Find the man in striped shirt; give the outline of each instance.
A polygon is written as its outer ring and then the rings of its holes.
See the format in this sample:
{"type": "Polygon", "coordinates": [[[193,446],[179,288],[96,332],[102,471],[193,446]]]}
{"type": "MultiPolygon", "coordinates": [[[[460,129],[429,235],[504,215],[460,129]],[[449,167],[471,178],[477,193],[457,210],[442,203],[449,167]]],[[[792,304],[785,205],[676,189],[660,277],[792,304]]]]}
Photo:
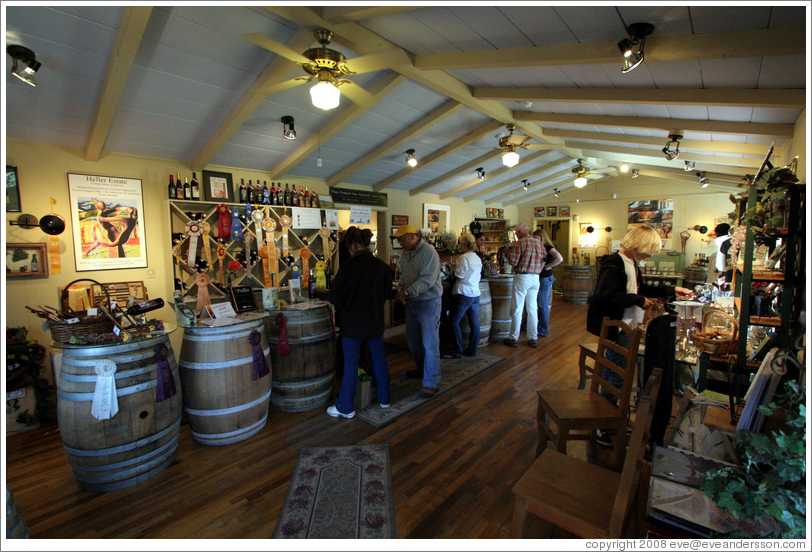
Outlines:
{"type": "Polygon", "coordinates": [[[528,345],[533,348],[537,347],[538,325],[537,299],[539,288],[539,275],[545,266],[546,249],[540,240],[530,234],[528,226],[521,222],[514,229],[517,239],[511,246],[505,246],[504,252],[508,261],[514,268],[514,289],[511,304],[511,312],[512,318],[509,338],[504,339],[503,343],[512,347],[517,347],[520,333],[523,307],[527,314],[527,331],[528,345]]]}

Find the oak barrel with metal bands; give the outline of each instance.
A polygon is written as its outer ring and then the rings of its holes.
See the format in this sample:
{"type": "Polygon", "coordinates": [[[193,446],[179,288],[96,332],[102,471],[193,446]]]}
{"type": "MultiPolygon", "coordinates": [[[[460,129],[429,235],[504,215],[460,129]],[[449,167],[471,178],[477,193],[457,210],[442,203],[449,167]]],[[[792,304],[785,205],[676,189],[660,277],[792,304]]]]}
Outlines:
{"type": "Polygon", "coordinates": [[[565,265],[563,273],[563,279],[562,290],[564,302],[576,304],[587,304],[589,298],[594,288],[594,281],[592,275],[592,267],[587,265],[565,265]]]}
{"type": "Polygon", "coordinates": [[[184,406],[193,438],[199,443],[207,445],[225,445],[245,440],[256,434],[266,425],[271,391],[271,374],[252,379],[254,371],[252,349],[249,338],[254,329],[261,334],[260,345],[272,374],[273,370],[265,329],[265,317],[226,326],[207,327],[203,326],[185,328],[180,357],[180,372],[184,388],[184,406]]]}
{"type": "Polygon", "coordinates": [[[182,389],[176,360],[167,335],[128,343],[108,346],[64,347],[57,389],[57,406],[58,420],[62,441],[79,487],[91,492],[107,492],[131,486],[152,477],[170,465],[177,453],[182,409],[182,389]],[[96,383],[95,364],[104,358],[116,363],[115,384],[119,411],[111,419],[97,420],[90,413],[96,383]],[[158,370],[154,347],[163,343],[168,348],[168,359],[176,384],[177,394],[160,402],[155,402],[158,370]]]}
{"type": "Polygon", "coordinates": [[[28,527],[22,518],[19,510],[14,502],[12,493],[7,483],[6,486],[6,539],[29,539],[28,527]]]}
{"type": "Polygon", "coordinates": [[[285,412],[302,412],[323,406],[330,400],[335,369],[335,350],[334,329],[329,306],[325,305],[303,310],[266,310],[270,315],[266,323],[269,344],[274,367],[271,400],[272,407],[285,412]],[[276,323],[277,315],[281,312],[285,318],[285,326],[291,355],[279,355],[277,350],[279,341],[279,328],[276,323]]]}
{"type": "Polygon", "coordinates": [[[514,275],[496,275],[489,280],[489,289],[491,298],[492,316],[490,332],[490,337],[497,339],[503,339],[509,337],[511,326],[511,302],[513,295],[513,291],[514,275]]]}
{"type": "MultiPolygon", "coordinates": [[[[490,335],[492,319],[492,300],[490,290],[489,280],[482,279],[479,284],[480,296],[479,322],[480,334],[479,347],[488,345],[490,335]]],[[[467,316],[463,316],[460,322],[460,326],[462,337],[463,347],[466,346],[470,338],[470,328],[468,322],[467,316]]]]}

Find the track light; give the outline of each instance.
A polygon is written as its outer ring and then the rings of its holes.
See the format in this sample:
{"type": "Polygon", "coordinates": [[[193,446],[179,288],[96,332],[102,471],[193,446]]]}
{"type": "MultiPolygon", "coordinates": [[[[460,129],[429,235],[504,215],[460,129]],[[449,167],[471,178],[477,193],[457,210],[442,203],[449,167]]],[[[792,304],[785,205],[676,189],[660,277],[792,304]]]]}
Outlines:
{"type": "Polygon", "coordinates": [[[709,181],[707,177],[705,177],[705,173],[697,172],[696,175],[701,188],[705,188],[709,186],[709,181]]]}
{"type": "Polygon", "coordinates": [[[333,109],[339,105],[340,96],[340,92],[334,81],[332,73],[327,69],[321,69],[318,74],[318,83],[311,88],[310,91],[312,102],[315,107],[325,110],[333,109]]]}
{"type": "Polygon", "coordinates": [[[478,179],[483,182],[485,178],[485,171],[483,167],[480,167],[476,169],[478,179]]]}
{"type": "Polygon", "coordinates": [[[554,188],[554,195],[555,197],[559,197],[559,193],[560,193],[558,189],[556,188],[554,188]]]}
{"type": "Polygon", "coordinates": [[[678,158],[680,153],[679,150],[679,142],[683,137],[681,130],[671,130],[669,134],[669,140],[661,151],[665,154],[665,158],[670,161],[678,158]]]}
{"type": "Polygon", "coordinates": [[[686,160],[684,161],[685,165],[684,170],[687,172],[693,170],[695,170],[695,162],[686,160]]]}
{"type": "Polygon", "coordinates": [[[629,171],[629,167],[630,168],[628,163],[624,162],[621,166],[620,168],[621,172],[625,173],[629,171]]]}
{"type": "Polygon", "coordinates": [[[631,178],[637,178],[639,175],[639,169],[632,169],[631,174],[631,178]]]}
{"type": "Polygon", "coordinates": [[[515,166],[519,163],[520,159],[519,154],[514,151],[514,147],[512,144],[508,144],[506,153],[502,157],[503,164],[508,167],[511,168],[515,166]]]}
{"type": "Polygon", "coordinates": [[[527,191],[530,185],[527,179],[523,179],[522,182],[524,191],[527,191]]]}
{"type": "Polygon", "coordinates": [[[294,118],[291,116],[284,116],[280,119],[283,124],[283,136],[287,139],[292,140],[296,140],[296,132],[294,128],[294,118]]]}
{"type": "Polygon", "coordinates": [[[622,74],[625,74],[637,68],[644,60],[644,54],[643,50],[646,37],[654,31],[654,26],[647,23],[636,23],[627,27],[627,32],[630,38],[625,38],[618,42],[618,46],[623,56],[622,74]]]}
{"type": "Polygon", "coordinates": [[[19,79],[32,87],[36,87],[34,75],[41,66],[41,63],[36,60],[36,55],[33,51],[26,47],[18,45],[9,45],[6,52],[13,58],[12,70],[12,74],[19,79]],[[18,70],[18,61],[22,62],[26,66],[18,70]]]}
{"type": "Polygon", "coordinates": [[[590,170],[582,165],[583,159],[578,159],[578,167],[573,168],[571,172],[577,175],[576,179],[574,181],[574,186],[577,188],[582,188],[587,185],[587,181],[586,176],[590,170]]]}
{"type": "Polygon", "coordinates": [[[418,162],[414,155],[415,151],[414,149],[409,149],[405,152],[407,155],[405,161],[409,167],[413,167],[417,166],[418,162]]]}

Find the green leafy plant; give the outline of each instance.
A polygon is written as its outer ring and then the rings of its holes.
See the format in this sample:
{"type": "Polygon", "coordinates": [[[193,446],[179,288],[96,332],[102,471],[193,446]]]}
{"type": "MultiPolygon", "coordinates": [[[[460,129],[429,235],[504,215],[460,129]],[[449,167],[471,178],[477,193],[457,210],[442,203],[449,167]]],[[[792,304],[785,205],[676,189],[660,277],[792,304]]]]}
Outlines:
{"type": "MultiPolygon", "coordinates": [[[[762,231],[766,228],[773,228],[780,227],[784,218],[784,208],[783,203],[787,195],[787,186],[798,184],[798,179],[790,167],[772,168],[764,173],[752,184],[757,188],[758,204],[750,207],[742,213],[739,212],[741,205],[737,196],[730,194],[729,199],[737,208],[727,216],[732,220],[740,220],[741,225],[749,225],[758,231],[762,231]]],[[[744,187],[744,181],[738,185],[744,187]]]]}
{"type": "Polygon", "coordinates": [[[36,341],[27,338],[28,330],[24,327],[6,327],[6,334],[7,343],[6,352],[6,376],[7,390],[12,391],[32,384],[44,371],[43,364],[46,353],[45,347],[39,345],[36,341]]]}
{"type": "Polygon", "coordinates": [[[760,406],[759,411],[768,416],[774,415],[779,408],[786,412],[786,425],[789,432],[774,431],[769,435],[746,431],[738,431],[735,436],[738,443],[742,464],[738,466],[723,467],[705,474],[702,489],[721,509],[729,512],[738,519],[750,520],[774,529],[763,532],[762,537],[783,538],[806,538],[805,458],[806,454],[806,435],[805,386],[791,380],[785,384],[783,393],[776,396],[776,401],[767,406],[760,406]]]}

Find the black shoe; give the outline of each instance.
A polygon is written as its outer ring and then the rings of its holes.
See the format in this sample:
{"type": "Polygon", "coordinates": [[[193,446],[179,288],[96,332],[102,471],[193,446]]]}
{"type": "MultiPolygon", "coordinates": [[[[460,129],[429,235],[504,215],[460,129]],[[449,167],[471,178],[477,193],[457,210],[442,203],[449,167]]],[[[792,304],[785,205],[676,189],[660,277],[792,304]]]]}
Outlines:
{"type": "Polygon", "coordinates": [[[601,446],[609,448],[613,448],[613,444],[610,436],[607,431],[603,430],[596,430],[597,435],[596,442],[601,446]]]}
{"type": "Polygon", "coordinates": [[[427,399],[431,398],[436,395],[438,389],[436,388],[423,387],[418,393],[418,397],[422,399],[427,399]]]}
{"type": "Polygon", "coordinates": [[[418,378],[422,379],[423,377],[423,372],[419,370],[415,369],[410,370],[406,371],[405,375],[410,378],[418,378]]]}
{"type": "Polygon", "coordinates": [[[529,340],[528,343],[529,347],[533,348],[537,348],[538,346],[538,344],[536,340],[529,340]]]}
{"type": "Polygon", "coordinates": [[[511,347],[518,347],[518,342],[515,340],[508,338],[507,338],[503,340],[503,344],[507,345],[511,347]]]}

